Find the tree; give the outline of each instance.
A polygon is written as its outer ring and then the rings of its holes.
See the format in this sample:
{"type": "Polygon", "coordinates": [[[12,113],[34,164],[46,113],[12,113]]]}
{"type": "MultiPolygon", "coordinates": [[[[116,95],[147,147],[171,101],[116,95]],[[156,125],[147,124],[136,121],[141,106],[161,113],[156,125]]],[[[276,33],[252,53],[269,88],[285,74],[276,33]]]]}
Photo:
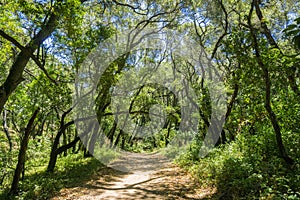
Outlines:
{"type": "MultiPolygon", "coordinates": [[[[9,74],[4,82],[0,87],[0,112],[2,112],[3,108],[9,97],[15,90],[19,84],[23,81],[23,77],[22,77],[24,70],[30,59],[32,59],[43,72],[51,79],[47,72],[47,71],[44,67],[43,61],[38,56],[38,52],[36,56],[34,54],[40,47],[43,42],[50,36],[57,27],[60,18],[59,13],[63,13],[67,10],[65,1],[60,0],[55,2],[55,5],[51,5],[51,7],[48,12],[46,16],[44,17],[43,22],[40,26],[35,29],[40,29],[31,39],[25,46],[2,30],[0,30],[0,35],[4,38],[9,41],[20,50],[15,60],[10,68],[9,74]]],[[[9,5],[12,6],[23,7],[23,5],[9,5]]],[[[37,6],[35,5],[28,5],[31,6],[37,6]]]]}
{"type": "Polygon", "coordinates": [[[18,190],[19,181],[20,179],[21,173],[24,169],[26,152],[28,145],[30,134],[31,134],[34,123],[34,121],[38,113],[39,109],[38,109],[36,110],[35,110],[30,119],[25,130],[24,135],[21,142],[18,158],[18,162],[16,167],[13,180],[9,194],[12,195],[13,195],[17,194],[18,190]]]}
{"type": "MultiPolygon", "coordinates": [[[[256,9],[256,12],[259,18],[262,18],[259,6],[259,2],[257,0],[253,0],[252,3],[248,18],[248,23],[250,28],[250,32],[253,39],[253,47],[255,51],[255,55],[257,60],[258,65],[260,66],[263,72],[265,81],[265,107],[268,113],[270,119],[272,123],[276,137],[277,143],[281,157],[285,160],[287,164],[292,165],[294,162],[294,160],[290,158],[286,152],[285,148],[283,144],[282,137],[279,124],[276,115],[273,110],[271,106],[271,81],[268,67],[266,66],[265,65],[261,57],[257,37],[254,32],[253,26],[251,20],[253,10],[256,9]]],[[[269,40],[270,41],[272,41],[271,45],[277,45],[273,40],[269,31],[266,26],[267,25],[263,22],[262,21],[262,26],[264,30],[264,32],[269,40]]]]}
{"type": "MultiPolygon", "coordinates": [[[[270,193],[268,189],[273,189],[275,195],[280,193],[273,188],[287,191],[288,198],[297,196],[299,184],[290,176],[299,171],[297,165],[299,154],[299,96],[300,92],[299,49],[300,28],[299,9],[300,4],[297,0],[275,1],[262,0],[170,1],[154,1],[117,0],[109,1],[85,0],[56,0],[16,1],[0,2],[0,110],[3,127],[0,131],[0,176],[1,190],[11,186],[11,194],[16,194],[18,189],[27,188],[25,184],[18,185],[26,161],[26,172],[35,173],[32,169],[33,164],[47,167],[47,172],[53,172],[63,164],[58,156],[75,157],[92,155],[100,152],[96,148],[108,145],[128,151],[150,151],[166,147],[175,148],[178,139],[178,146],[184,146],[190,135],[182,135],[181,126],[183,121],[190,125],[183,114],[184,107],[179,97],[183,95],[190,100],[195,112],[187,117],[199,115],[198,129],[187,149],[177,160],[184,159],[183,165],[193,166],[193,171],[209,162],[198,175],[214,181],[222,193],[223,186],[228,191],[235,190],[238,197],[244,197],[245,190],[238,194],[245,185],[249,186],[254,198],[270,193]],[[72,102],[72,96],[81,97],[80,90],[75,83],[75,78],[82,69],[91,70],[85,61],[94,50],[106,39],[122,36],[128,30],[142,30],[149,27],[163,30],[171,30],[194,41],[198,45],[205,50],[205,55],[216,72],[216,78],[224,83],[227,96],[227,108],[224,113],[225,124],[221,132],[216,148],[208,158],[199,158],[199,151],[204,142],[209,128],[214,121],[214,93],[208,86],[210,81],[206,79],[210,74],[202,67],[198,72],[192,62],[188,62],[184,54],[178,56],[172,51],[168,52],[156,49],[138,49],[128,52],[111,62],[96,84],[95,96],[91,98],[96,116],[85,115],[72,117],[78,102],[72,102]],[[173,80],[176,74],[182,74],[185,80],[176,82],[181,90],[177,93],[160,83],[140,84],[139,74],[130,73],[151,65],[153,69],[141,74],[143,80],[154,74],[161,80],[167,77],[173,80]],[[151,125],[157,118],[163,118],[160,131],[151,135],[143,135],[144,127],[151,125]],[[118,88],[124,90],[124,98],[120,98],[120,102],[126,101],[127,106],[119,107],[113,102],[118,88]],[[195,92],[196,98],[190,97],[189,88],[195,92]],[[119,83],[124,83],[135,87],[129,88],[119,83]],[[285,170],[286,165],[296,172],[285,170]],[[125,127],[127,123],[132,125],[132,129],[125,127]],[[16,148],[20,140],[20,152],[16,148]],[[37,106],[40,114],[35,114],[37,106]]],[[[30,192],[19,198],[35,198],[26,196],[35,192],[30,192]]],[[[150,132],[156,130],[156,126],[151,126],[150,132]]],[[[24,182],[28,181],[32,176],[26,176],[24,182]]],[[[224,198],[231,195],[224,191],[224,198]]],[[[42,180],[49,178],[46,173],[42,180]]]]}

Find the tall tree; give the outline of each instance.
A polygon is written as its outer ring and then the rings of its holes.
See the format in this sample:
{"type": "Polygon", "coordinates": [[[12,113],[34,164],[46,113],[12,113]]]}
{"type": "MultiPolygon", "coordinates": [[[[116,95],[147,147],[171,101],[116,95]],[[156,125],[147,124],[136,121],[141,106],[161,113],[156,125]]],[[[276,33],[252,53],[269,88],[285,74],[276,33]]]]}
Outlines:
{"type": "Polygon", "coordinates": [[[49,76],[45,68],[43,63],[38,56],[39,55],[34,55],[35,51],[39,49],[41,44],[50,36],[57,27],[60,18],[62,13],[67,9],[65,5],[65,1],[59,0],[54,2],[56,3],[50,7],[47,14],[44,18],[43,22],[40,26],[35,28],[40,31],[36,34],[35,34],[29,42],[24,46],[18,41],[3,30],[0,30],[0,35],[4,38],[9,41],[20,50],[15,60],[10,68],[7,78],[4,82],[0,87],[0,112],[2,112],[3,108],[9,97],[13,93],[17,87],[23,80],[23,74],[24,70],[30,59],[34,59],[33,60],[37,65],[37,66],[49,76]]]}

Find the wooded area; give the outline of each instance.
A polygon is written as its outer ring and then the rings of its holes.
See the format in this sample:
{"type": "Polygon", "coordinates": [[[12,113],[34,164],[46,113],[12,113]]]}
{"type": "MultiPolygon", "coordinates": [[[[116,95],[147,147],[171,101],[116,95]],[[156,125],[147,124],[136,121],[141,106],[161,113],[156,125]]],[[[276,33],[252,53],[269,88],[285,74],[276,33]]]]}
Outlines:
{"type": "MultiPolygon", "coordinates": [[[[0,109],[2,125],[0,129],[0,199],[48,199],[55,196],[61,189],[82,181],[80,175],[85,172],[87,180],[102,165],[92,156],[100,152],[94,147],[109,142],[110,147],[132,152],[143,153],[162,151],[179,166],[193,175],[203,188],[217,188],[210,198],[215,199],[300,199],[300,16],[300,2],[296,0],[237,0],[189,1],[91,0],[0,0],[0,109]],[[125,36],[128,30],[142,30],[147,28],[157,29],[161,32],[170,31],[187,37],[204,50],[212,68],[217,70],[217,78],[224,84],[227,104],[223,115],[224,125],[217,138],[214,148],[204,157],[200,156],[207,132],[214,121],[213,91],[209,88],[204,70],[198,72],[197,67],[182,55],[179,59],[166,51],[155,49],[131,50],[114,59],[105,70],[96,84],[94,103],[95,116],[76,116],[80,102],[74,96],[89,94],[80,94],[76,79],[84,67],[88,68],[84,63],[99,46],[109,39],[125,36]],[[184,74],[186,82],[181,86],[199,118],[196,132],[184,151],[171,141],[180,136],[183,122],[190,127],[194,123],[182,113],[184,105],[179,94],[158,83],[138,85],[128,77],[128,72],[151,64],[157,72],[169,77],[177,73],[184,74]],[[167,119],[162,122],[162,129],[149,136],[138,136],[139,130],[129,131],[121,122],[123,112],[112,100],[116,96],[118,83],[124,79],[135,87],[127,88],[128,114],[131,121],[138,126],[149,126],[157,116],[153,115],[153,105],[160,105],[164,110],[167,119]],[[197,98],[191,98],[188,86],[197,98]]],[[[100,154],[112,158],[117,157],[114,151],[100,154]]],[[[187,144],[184,139],[179,146],[187,144]]],[[[153,72],[147,71],[144,78],[153,72]]]]}

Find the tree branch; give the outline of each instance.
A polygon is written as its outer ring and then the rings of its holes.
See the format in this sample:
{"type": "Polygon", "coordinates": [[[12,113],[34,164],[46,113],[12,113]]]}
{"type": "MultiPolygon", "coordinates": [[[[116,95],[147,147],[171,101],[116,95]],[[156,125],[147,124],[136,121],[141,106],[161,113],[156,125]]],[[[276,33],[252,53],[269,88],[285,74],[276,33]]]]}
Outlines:
{"type": "MultiPolygon", "coordinates": [[[[0,87],[0,113],[2,112],[3,108],[9,97],[13,93],[20,83],[24,80],[22,76],[25,68],[29,61],[32,56],[32,54],[46,38],[48,38],[51,34],[57,27],[59,17],[59,13],[61,13],[62,7],[61,3],[64,2],[61,0],[57,0],[54,8],[49,18],[49,19],[45,25],[41,27],[41,29],[36,36],[32,38],[32,39],[24,48],[19,45],[20,48],[22,48],[21,52],[18,55],[11,67],[8,75],[4,83],[0,87]]],[[[11,40],[13,38],[7,37],[2,33],[5,37],[10,40],[15,42],[15,40],[11,40]]],[[[17,44],[19,43],[15,43],[15,45],[17,44]]]]}
{"type": "Polygon", "coordinates": [[[48,79],[56,85],[57,85],[57,83],[49,74],[42,63],[39,61],[38,57],[37,57],[25,47],[22,45],[15,39],[7,34],[2,30],[0,30],[0,34],[1,36],[9,41],[21,50],[21,51],[25,51],[30,54],[30,56],[32,59],[36,64],[44,73],[48,79]]]}
{"type": "Polygon", "coordinates": [[[280,155],[285,161],[288,165],[292,165],[295,161],[293,159],[289,157],[283,144],[281,130],[277,117],[272,108],[271,103],[271,81],[268,66],[265,65],[261,56],[258,40],[253,28],[251,20],[252,15],[255,5],[259,4],[258,3],[258,0],[253,0],[252,2],[250,11],[248,17],[248,22],[250,29],[250,34],[253,40],[253,48],[255,52],[256,59],[259,66],[262,69],[265,82],[265,109],[267,110],[269,118],[272,124],[275,134],[278,147],[280,155]]]}
{"type": "Polygon", "coordinates": [[[267,39],[270,44],[276,48],[282,53],[278,45],[275,40],[272,36],[270,31],[269,28],[268,28],[264,18],[263,19],[263,15],[260,9],[259,3],[260,2],[255,0],[254,3],[255,8],[256,12],[257,15],[260,21],[262,29],[263,29],[263,32],[267,39]]]}
{"type": "Polygon", "coordinates": [[[0,35],[4,38],[12,43],[21,50],[25,50],[25,47],[20,44],[17,40],[7,34],[2,30],[0,30],[0,35]]]}
{"type": "Polygon", "coordinates": [[[225,15],[225,26],[223,34],[221,35],[215,45],[212,53],[211,58],[212,59],[214,58],[218,48],[219,48],[220,45],[223,39],[228,33],[227,34],[228,24],[228,14],[224,5],[222,1],[222,0],[219,1],[219,2],[223,11],[225,15]]]}

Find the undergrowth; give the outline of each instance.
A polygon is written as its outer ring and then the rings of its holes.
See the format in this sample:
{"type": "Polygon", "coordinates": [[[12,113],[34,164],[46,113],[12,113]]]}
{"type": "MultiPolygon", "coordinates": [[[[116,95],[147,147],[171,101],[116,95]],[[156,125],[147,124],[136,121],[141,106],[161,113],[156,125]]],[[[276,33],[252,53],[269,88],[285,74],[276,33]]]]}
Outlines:
{"type": "MultiPolygon", "coordinates": [[[[78,186],[78,184],[84,184],[84,182],[88,181],[91,177],[99,168],[104,166],[98,161],[94,158],[85,158],[80,154],[71,154],[67,156],[59,158],[54,173],[46,173],[46,162],[43,166],[31,164],[26,173],[24,179],[20,182],[19,195],[14,197],[7,197],[8,188],[2,191],[0,195],[0,199],[13,199],[18,200],[33,199],[40,200],[44,199],[48,199],[56,194],[60,189],[65,188],[71,187],[78,186]]],[[[38,163],[42,163],[37,161],[36,161],[38,163]]]]}
{"type": "Polygon", "coordinates": [[[217,192],[214,197],[216,199],[300,199],[300,153],[296,151],[292,144],[296,143],[297,139],[287,141],[289,149],[294,149],[294,152],[288,152],[292,155],[296,162],[292,167],[287,166],[283,160],[278,155],[278,151],[276,148],[276,143],[272,134],[259,135],[238,135],[235,141],[221,146],[212,150],[209,155],[202,159],[198,159],[199,149],[199,145],[192,145],[189,152],[182,154],[175,160],[177,164],[189,170],[198,180],[204,186],[217,188],[217,192]]]}

